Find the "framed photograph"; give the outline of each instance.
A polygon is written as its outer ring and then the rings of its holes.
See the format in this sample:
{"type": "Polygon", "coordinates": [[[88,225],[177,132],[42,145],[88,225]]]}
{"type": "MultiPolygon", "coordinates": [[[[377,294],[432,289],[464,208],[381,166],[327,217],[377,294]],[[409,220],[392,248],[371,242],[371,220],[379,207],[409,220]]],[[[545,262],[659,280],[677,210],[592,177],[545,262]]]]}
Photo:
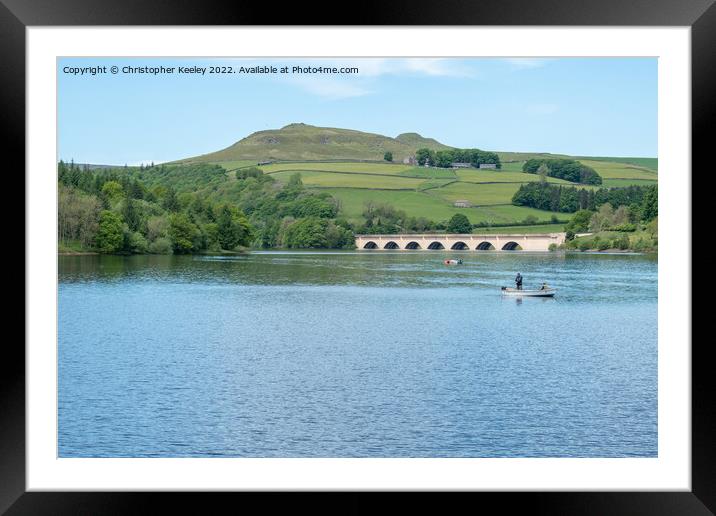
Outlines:
{"type": "Polygon", "coordinates": [[[3,382],[3,466],[0,508],[11,514],[103,512],[112,504],[123,512],[145,511],[169,491],[215,492],[351,491],[352,510],[372,491],[468,492],[546,514],[709,514],[714,508],[713,384],[703,343],[691,338],[692,167],[706,162],[706,128],[713,116],[716,10],[710,1],[669,2],[643,9],[610,2],[574,8],[565,2],[430,6],[359,15],[358,26],[270,15],[262,7],[240,14],[192,3],[177,7],[113,4],[102,12],[80,2],[5,2],[0,8],[5,76],[2,99],[10,145],[18,168],[26,170],[26,340],[6,364],[3,382]]]}

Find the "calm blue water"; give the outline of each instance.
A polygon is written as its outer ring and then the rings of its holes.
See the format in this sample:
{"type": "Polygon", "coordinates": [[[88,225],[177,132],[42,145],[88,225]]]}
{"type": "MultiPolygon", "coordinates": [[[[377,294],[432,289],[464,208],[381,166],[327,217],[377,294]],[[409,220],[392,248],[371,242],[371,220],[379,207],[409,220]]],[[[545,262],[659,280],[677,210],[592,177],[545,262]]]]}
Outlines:
{"type": "Polygon", "coordinates": [[[657,456],[657,258],[639,255],[401,252],[311,253],[264,253],[238,257],[60,257],[58,370],[59,456],[64,457],[652,457],[657,456]],[[498,286],[509,285],[518,270],[525,278],[525,289],[544,280],[559,290],[555,299],[503,299],[498,286]],[[463,266],[444,266],[442,259],[461,256],[463,266]]]}

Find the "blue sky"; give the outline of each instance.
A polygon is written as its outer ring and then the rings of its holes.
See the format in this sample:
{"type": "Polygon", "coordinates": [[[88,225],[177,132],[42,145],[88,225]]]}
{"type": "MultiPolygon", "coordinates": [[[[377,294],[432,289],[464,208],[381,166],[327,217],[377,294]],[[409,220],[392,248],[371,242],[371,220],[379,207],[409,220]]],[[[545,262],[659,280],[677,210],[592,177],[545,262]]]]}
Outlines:
{"type": "Polygon", "coordinates": [[[319,126],[349,128],[391,136],[414,131],[454,147],[472,147],[495,151],[526,151],[598,156],[657,157],[657,58],[588,58],[362,59],[358,58],[252,59],[195,58],[177,59],[62,58],[58,60],[58,157],[67,161],[118,165],[169,161],[220,150],[256,131],[279,128],[296,121],[319,126]],[[111,66],[252,66],[258,65],[359,67],[359,74],[233,74],[229,75],[167,74],[109,74],[111,66]],[[82,76],[64,72],[65,67],[84,67],[107,66],[108,73],[82,76]]]}

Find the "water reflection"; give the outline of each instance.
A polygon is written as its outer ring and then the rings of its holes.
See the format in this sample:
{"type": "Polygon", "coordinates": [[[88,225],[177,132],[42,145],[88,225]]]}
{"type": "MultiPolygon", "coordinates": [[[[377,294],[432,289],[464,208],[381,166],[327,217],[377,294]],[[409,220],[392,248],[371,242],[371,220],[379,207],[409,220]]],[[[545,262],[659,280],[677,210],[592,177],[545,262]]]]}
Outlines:
{"type": "Polygon", "coordinates": [[[264,252],[235,256],[59,256],[60,281],[66,283],[108,281],[163,281],[186,283],[225,283],[237,285],[336,285],[446,288],[463,287],[493,291],[504,285],[512,285],[515,271],[520,270],[525,278],[525,288],[537,288],[543,281],[558,289],[558,296],[563,299],[590,300],[607,297],[614,300],[650,298],[656,295],[656,257],[649,255],[538,253],[462,253],[463,265],[447,266],[442,262],[456,253],[435,251],[430,253],[382,252],[264,252]]]}

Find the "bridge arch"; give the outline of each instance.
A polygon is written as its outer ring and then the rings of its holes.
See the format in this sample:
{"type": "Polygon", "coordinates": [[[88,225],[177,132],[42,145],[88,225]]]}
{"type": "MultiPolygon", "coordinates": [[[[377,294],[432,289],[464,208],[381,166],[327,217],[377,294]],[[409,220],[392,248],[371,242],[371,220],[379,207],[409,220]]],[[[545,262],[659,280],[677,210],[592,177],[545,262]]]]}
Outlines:
{"type": "Polygon", "coordinates": [[[502,248],[502,250],[512,251],[515,250],[522,250],[522,248],[517,242],[511,241],[505,244],[502,248]]]}
{"type": "Polygon", "coordinates": [[[475,251],[547,251],[552,244],[558,245],[564,242],[566,237],[566,233],[551,233],[517,234],[513,233],[453,234],[435,232],[422,234],[409,233],[401,234],[361,234],[355,235],[355,245],[357,249],[374,251],[389,250],[459,250],[460,252],[475,251]]]}

